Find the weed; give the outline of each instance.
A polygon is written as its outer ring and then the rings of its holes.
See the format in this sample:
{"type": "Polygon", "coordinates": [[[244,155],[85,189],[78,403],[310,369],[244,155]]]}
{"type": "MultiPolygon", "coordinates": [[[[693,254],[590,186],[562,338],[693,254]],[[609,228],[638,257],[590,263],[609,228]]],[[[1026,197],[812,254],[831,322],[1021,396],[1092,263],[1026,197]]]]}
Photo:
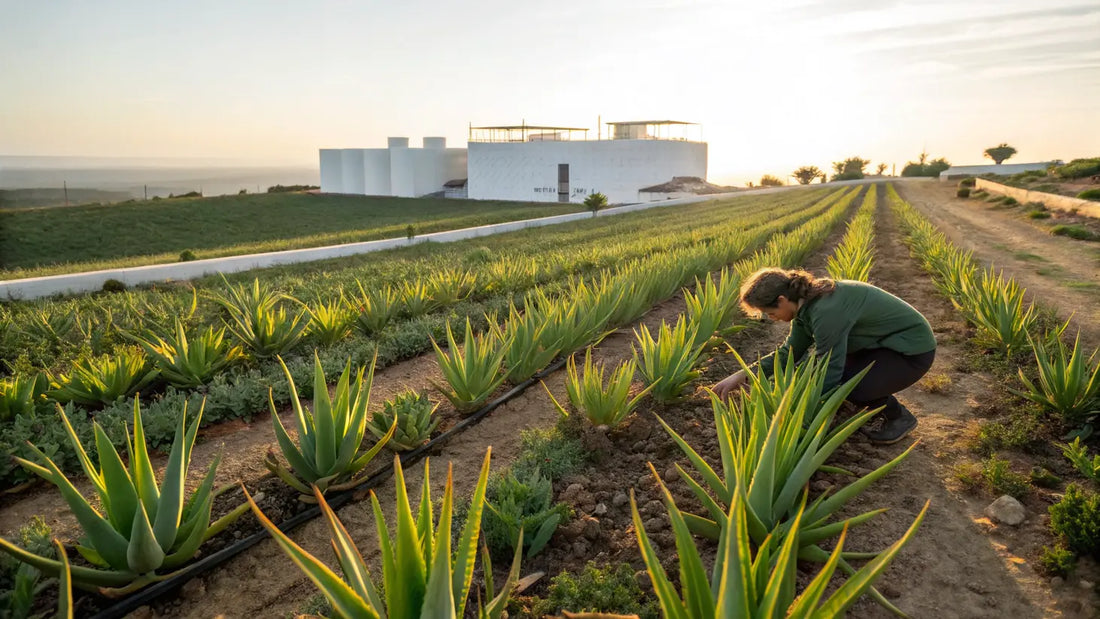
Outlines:
{"type": "Polygon", "coordinates": [[[1018,200],[1010,196],[1005,196],[1001,203],[1005,206],[1015,206],[1019,204],[1018,200]]]}
{"type": "Polygon", "coordinates": [[[982,467],[976,463],[972,462],[962,462],[955,465],[952,470],[953,476],[963,487],[967,492],[974,492],[983,486],[982,467]]]}
{"type": "Polygon", "coordinates": [[[1073,552],[1060,546],[1050,547],[1044,546],[1039,561],[1039,565],[1044,573],[1051,576],[1060,576],[1064,578],[1068,576],[1075,566],[1076,558],[1073,552]]]}
{"type": "Polygon", "coordinates": [[[127,289],[127,285],[119,280],[111,278],[109,278],[102,284],[101,290],[106,293],[114,293],[123,292],[127,289]]]}
{"type": "Polygon", "coordinates": [[[1057,236],[1067,236],[1079,240],[1084,240],[1089,241],[1100,240],[1100,235],[1097,234],[1078,224],[1067,225],[1061,224],[1051,228],[1050,233],[1057,236]]]}
{"type": "Polygon", "coordinates": [[[571,510],[565,503],[553,503],[553,492],[551,480],[541,475],[537,469],[517,477],[514,470],[494,479],[487,492],[486,507],[482,524],[486,544],[495,556],[507,557],[513,555],[521,530],[523,533],[523,543],[526,558],[534,557],[546,546],[555,531],[571,514],[571,510]]]}
{"type": "Polygon", "coordinates": [[[1076,197],[1080,199],[1093,200],[1095,201],[1100,200],[1100,189],[1095,188],[1082,191],[1076,197]]]}
{"type": "Polygon", "coordinates": [[[1009,461],[994,455],[983,463],[982,476],[986,483],[988,489],[998,496],[1006,494],[1020,499],[1027,494],[1030,485],[1028,476],[1013,472],[1009,461]]]}
{"type": "Polygon", "coordinates": [[[1085,491],[1075,484],[1070,484],[1061,500],[1049,508],[1051,531],[1065,540],[1067,548],[1079,555],[1090,555],[1095,557],[1100,555],[1100,498],[1097,494],[1085,491]]]}
{"type": "Polygon", "coordinates": [[[939,394],[947,392],[950,388],[952,384],[952,380],[949,375],[942,373],[928,373],[918,383],[917,387],[926,392],[939,394]]]}
{"type": "Polygon", "coordinates": [[[1036,209],[1027,212],[1028,218],[1033,219],[1047,219],[1051,217],[1051,213],[1049,211],[1036,209]]]}
{"type": "Polygon", "coordinates": [[[523,431],[521,435],[521,450],[512,468],[515,475],[522,477],[530,475],[537,471],[555,481],[578,471],[586,464],[588,454],[578,439],[564,433],[557,427],[542,429],[536,428],[523,431]]]}
{"type": "Polygon", "coordinates": [[[964,187],[959,187],[956,192],[956,196],[960,198],[969,198],[971,193],[971,189],[964,187]]]}
{"type": "Polygon", "coordinates": [[[554,615],[562,611],[615,613],[622,615],[636,615],[642,619],[657,619],[660,615],[658,603],[640,587],[634,577],[634,570],[626,562],[615,566],[597,567],[595,563],[589,562],[581,573],[576,575],[564,571],[553,578],[546,598],[537,601],[532,610],[532,616],[554,615]]]}
{"type": "Polygon", "coordinates": [[[178,260],[180,262],[184,262],[193,261],[197,260],[197,256],[193,251],[189,250],[184,250],[179,253],[178,260]]]}
{"type": "Polygon", "coordinates": [[[982,423],[979,429],[977,451],[988,455],[1003,449],[1021,449],[1029,452],[1042,442],[1043,429],[1040,417],[1025,411],[1015,411],[1006,418],[982,423]]]}

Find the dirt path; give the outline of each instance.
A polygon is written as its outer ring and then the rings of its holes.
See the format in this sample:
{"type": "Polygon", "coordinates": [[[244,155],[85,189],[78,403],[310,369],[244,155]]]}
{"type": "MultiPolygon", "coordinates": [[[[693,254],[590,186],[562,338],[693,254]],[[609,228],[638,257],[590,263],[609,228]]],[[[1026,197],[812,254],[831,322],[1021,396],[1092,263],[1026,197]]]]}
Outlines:
{"type": "Polygon", "coordinates": [[[1073,315],[1071,330],[1082,329],[1082,339],[1092,348],[1100,346],[1100,247],[1094,244],[1046,234],[1041,230],[1012,216],[1009,212],[996,210],[979,201],[955,198],[953,183],[897,183],[900,195],[927,216],[959,247],[974,251],[975,257],[984,265],[992,264],[1013,275],[1021,285],[1026,287],[1031,297],[1048,307],[1054,308],[1063,321],[1073,315]]]}
{"type": "MultiPolygon", "coordinates": [[[[966,427],[974,418],[973,405],[998,388],[988,375],[959,373],[954,368],[961,355],[964,327],[953,307],[938,296],[931,282],[902,245],[896,219],[884,203],[876,216],[876,254],[872,282],[907,300],[930,320],[940,346],[931,373],[947,375],[952,382],[945,393],[930,393],[915,385],[898,396],[921,420],[913,436],[921,445],[889,476],[858,497],[849,507],[848,516],[881,506],[891,509],[864,530],[854,530],[852,550],[879,550],[899,538],[926,500],[931,499],[931,508],[915,539],[903,550],[883,578],[882,593],[913,617],[1002,617],[1092,617],[1087,592],[1070,588],[1053,597],[1046,579],[1038,575],[1031,565],[1040,544],[1049,538],[1044,532],[1046,504],[1036,497],[1025,501],[1029,519],[1017,528],[991,523],[982,512],[992,498],[962,495],[952,473],[952,465],[966,453],[966,427]]],[[[857,472],[869,471],[901,452],[909,443],[877,448],[861,437],[849,441],[836,458],[838,464],[854,467],[857,472]]],[[[852,616],[885,618],[892,616],[866,598],[853,609],[852,616]]]]}

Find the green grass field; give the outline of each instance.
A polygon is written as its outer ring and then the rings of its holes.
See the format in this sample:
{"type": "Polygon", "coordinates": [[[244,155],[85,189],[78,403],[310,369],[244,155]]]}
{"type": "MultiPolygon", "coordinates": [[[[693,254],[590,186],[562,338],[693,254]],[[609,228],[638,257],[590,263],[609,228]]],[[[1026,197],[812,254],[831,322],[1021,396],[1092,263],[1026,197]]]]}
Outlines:
{"type": "Polygon", "coordinates": [[[581,206],[487,201],[463,201],[434,198],[402,198],[282,193],[127,202],[119,204],[52,208],[7,209],[0,212],[0,280],[178,261],[180,252],[190,249],[198,259],[319,246],[405,236],[409,224],[420,234],[579,211],[581,206]]]}

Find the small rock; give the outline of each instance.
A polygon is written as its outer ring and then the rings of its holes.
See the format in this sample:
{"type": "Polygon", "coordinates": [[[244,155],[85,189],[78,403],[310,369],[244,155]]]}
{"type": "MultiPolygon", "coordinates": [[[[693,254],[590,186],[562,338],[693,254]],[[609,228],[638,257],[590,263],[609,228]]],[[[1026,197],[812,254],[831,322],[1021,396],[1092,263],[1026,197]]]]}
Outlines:
{"type": "Polygon", "coordinates": [[[677,468],[675,466],[667,468],[662,477],[667,482],[671,482],[678,478],[679,474],[677,468]]]}
{"type": "Polygon", "coordinates": [[[666,527],[666,523],[664,519],[654,517],[647,519],[644,523],[644,527],[647,533],[656,532],[660,532],[666,527]]]}
{"type": "Polygon", "coordinates": [[[966,584],[966,588],[972,592],[980,595],[984,595],[988,593],[988,590],[980,583],[971,581],[966,584]]]}
{"type": "Polygon", "coordinates": [[[653,479],[650,474],[645,474],[638,477],[637,482],[637,487],[649,487],[653,483],[653,479]]]}
{"type": "Polygon", "coordinates": [[[985,510],[985,514],[995,521],[1013,526],[1018,525],[1024,521],[1026,517],[1026,511],[1022,504],[1016,499],[1008,495],[1003,495],[991,504],[985,510]]]}
{"type": "Polygon", "coordinates": [[[642,440],[638,440],[634,444],[631,450],[637,453],[645,451],[646,446],[646,442],[642,440]]]}
{"type": "Polygon", "coordinates": [[[1059,576],[1051,577],[1050,584],[1052,588],[1057,588],[1063,586],[1065,582],[1063,578],[1059,576]]]}
{"type": "Polygon", "coordinates": [[[616,507],[621,507],[629,503],[629,498],[627,494],[623,492],[619,492],[614,496],[612,500],[612,504],[616,507]]]}
{"type": "Polygon", "coordinates": [[[601,533],[601,529],[599,521],[595,519],[590,519],[585,522],[583,533],[585,538],[593,541],[598,539],[601,533]]]}
{"type": "Polygon", "coordinates": [[[587,555],[589,546],[586,542],[582,541],[578,541],[573,544],[572,550],[574,557],[584,559],[587,555]]]}
{"type": "Polygon", "coordinates": [[[1078,584],[1079,588],[1086,590],[1092,590],[1096,586],[1092,582],[1082,579],[1078,584]]]}
{"type": "Polygon", "coordinates": [[[153,610],[148,606],[141,606],[128,616],[134,619],[152,619],[154,616],[153,610]]]}
{"type": "Polygon", "coordinates": [[[638,586],[644,591],[652,587],[652,582],[647,571],[643,570],[640,570],[634,573],[634,578],[638,586]]]}
{"type": "Polygon", "coordinates": [[[825,480],[818,480],[811,483],[810,486],[812,491],[818,494],[824,493],[831,489],[833,486],[831,483],[825,480]]]}
{"type": "Polygon", "coordinates": [[[651,500],[645,504],[641,511],[649,516],[661,514],[664,510],[663,502],[656,500],[651,500]]]}
{"type": "Polygon", "coordinates": [[[592,513],[597,516],[604,516],[608,512],[608,508],[606,504],[601,502],[597,504],[592,513]]]}
{"type": "Polygon", "coordinates": [[[562,501],[572,503],[583,490],[585,488],[579,483],[572,483],[562,493],[560,497],[562,501]]]}

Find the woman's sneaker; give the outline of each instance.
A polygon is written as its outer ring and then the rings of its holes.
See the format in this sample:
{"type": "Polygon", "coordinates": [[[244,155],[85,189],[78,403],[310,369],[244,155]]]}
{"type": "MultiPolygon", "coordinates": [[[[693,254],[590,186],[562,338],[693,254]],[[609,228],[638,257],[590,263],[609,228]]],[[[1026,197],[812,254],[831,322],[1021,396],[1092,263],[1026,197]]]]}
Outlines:
{"type": "Polygon", "coordinates": [[[899,405],[901,413],[898,417],[891,419],[884,419],[879,429],[864,433],[873,444],[886,445],[895,443],[906,437],[918,424],[918,420],[907,408],[899,405]]]}

